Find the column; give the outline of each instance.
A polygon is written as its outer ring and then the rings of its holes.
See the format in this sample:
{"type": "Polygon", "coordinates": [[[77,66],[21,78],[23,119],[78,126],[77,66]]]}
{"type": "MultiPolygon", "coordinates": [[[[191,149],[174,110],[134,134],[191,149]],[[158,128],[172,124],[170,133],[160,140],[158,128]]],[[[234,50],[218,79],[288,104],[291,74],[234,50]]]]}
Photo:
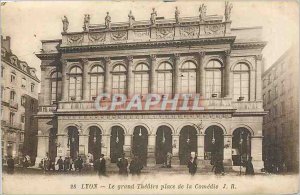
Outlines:
{"type": "Polygon", "coordinates": [[[131,158],[131,149],[132,139],[132,135],[130,134],[125,134],[125,137],[123,149],[126,157],[129,158],[131,158]]]}
{"type": "Polygon", "coordinates": [[[255,101],[256,92],[255,85],[256,81],[254,80],[256,80],[255,76],[256,78],[255,74],[255,70],[250,70],[250,101],[255,101]]]}
{"type": "Polygon", "coordinates": [[[51,103],[51,84],[50,79],[48,76],[46,79],[45,77],[44,84],[45,82],[44,87],[45,87],[44,92],[45,92],[44,97],[44,104],[46,105],[50,105],[51,103]]]}
{"type": "Polygon", "coordinates": [[[89,63],[88,59],[81,59],[82,69],[83,69],[82,86],[82,94],[83,100],[84,100],[88,101],[89,99],[89,76],[88,71],[89,73],[88,67],[88,63],[89,63]]]}
{"type": "Polygon", "coordinates": [[[87,156],[88,152],[88,141],[89,135],[81,134],[83,135],[79,135],[79,155],[87,156]]]}
{"type": "Polygon", "coordinates": [[[104,134],[103,136],[102,134],[101,147],[101,153],[104,154],[107,159],[110,159],[110,135],[108,134],[104,134]]]}
{"type": "MultiPolygon", "coordinates": [[[[45,96],[47,95],[45,89],[45,82],[41,82],[40,89],[39,100],[39,104],[41,105],[45,105],[45,96]]],[[[46,75],[45,73],[46,69],[44,65],[41,65],[41,79],[44,80],[45,80],[47,76],[46,75]]],[[[49,96],[51,95],[49,94],[48,94],[49,96]]]]}
{"type": "Polygon", "coordinates": [[[105,90],[104,89],[105,93],[110,94],[111,92],[111,75],[110,70],[111,72],[111,66],[110,68],[111,61],[109,57],[106,57],[104,58],[105,62],[105,83],[104,81],[105,88],[104,86],[105,90]]]}
{"type": "Polygon", "coordinates": [[[256,84],[257,82],[256,87],[256,100],[262,100],[262,74],[263,70],[262,59],[262,55],[257,55],[256,58],[256,84]]]}
{"type": "Polygon", "coordinates": [[[225,89],[225,97],[232,97],[232,83],[230,82],[231,78],[230,63],[230,50],[226,50],[225,53],[225,72],[224,77],[225,75],[224,81],[225,81],[224,85],[225,89]]]}
{"type": "Polygon", "coordinates": [[[67,65],[67,61],[65,60],[61,60],[62,74],[62,101],[67,101],[68,99],[68,86],[69,82],[66,69],[67,65]]]}
{"type": "Polygon", "coordinates": [[[180,163],[179,156],[179,134],[175,134],[177,135],[172,135],[172,152],[173,156],[172,160],[172,164],[177,165],[181,164],[180,163]]]}
{"type": "Polygon", "coordinates": [[[157,81],[157,76],[155,71],[156,69],[156,55],[150,55],[150,62],[151,60],[150,69],[150,93],[156,93],[157,81]]]}
{"type": "Polygon", "coordinates": [[[232,164],[232,145],[231,143],[232,139],[232,135],[224,135],[224,162],[223,160],[225,166],[226,165],[231,166],[232,164]]]}
{"type": "MultiPolygon", "coordinates": [[[[39,166],[38,165],[43,158],[47,156],[46,155],[48,151],[48,143],[46,142],[47,136],[43,135],[37,135],[38,141],[37,146],[38,144],[37,150],[37,154],[35,166],[39,166]]],[[[5,146],[6,148],[6,145],[5,146]]]]}
{"type": "Polygon", "coordinates": [[[134,76],[132,71],[133,67],[133,56],[127,56],[127,96],[128,98],[132,97],[134,91],[133,87],[134,85],[133,81],[134,82],[133,76],[134,76]]]}
{"type": "Polygon", "coordinates": [[[204,72],[205,74],[204,61],[205,53],[206,52],[202,51],[198,53],[198,63],[197,80],[197,93],[201,94],[200,95],[200,96],[204,96],[205,92],[205,79],[204,72]]]}
{"type": "Polygon", "coordinates": [[[179,93],[181,88],[180,85],[180,74],[179,76],[180,72],[179,70],[180,62],[180,54],[176,53],[175,55],[174,53],[174,77],[173,75],[174,81],[173,80],[174,86],[174,92],[172,92],[176,94],[179,93]]]}
{"type": "Polygon", "coordinates": [[[148,148],[147,161],[147,165],[154,166],[156,164],[155,157],[155,147],[156,135],[148,135],[148,148]]]}
{"type": "Polygon", "coordinates": [[[255,136],[251,137],[251,153],[253,166],[255,170],[256,171],[260,171],[260,169],[264,167],[264,164],[262,160],[262,141],[263,137],[261,136],[255,136]]]}
{"type": "Polygon", "coordinates": [[[197,151],[197,155],[199,160],[204,160],[204,134],[197,134],[197,148],[198,146],[197,151]]]}

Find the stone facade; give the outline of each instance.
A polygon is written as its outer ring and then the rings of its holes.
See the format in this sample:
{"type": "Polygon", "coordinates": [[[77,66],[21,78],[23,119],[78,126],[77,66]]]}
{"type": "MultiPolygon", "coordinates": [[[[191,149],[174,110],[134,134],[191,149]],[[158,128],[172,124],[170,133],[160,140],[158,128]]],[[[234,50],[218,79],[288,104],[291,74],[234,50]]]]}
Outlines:
{"type": "Polygon", "coordinates": [[[299,163],[299,94],[299,49],[296,47],[292,47],[287,51],[269,68],[263,73],[263,87],[264,109],[269,112],[264,118],[263,128],[264,134],[264,157],[265,165],[271,169],[277,166],[280,172],[284,163],[288,171],[298,171],[299,163]]]}
{"type": "Polygon", "coordinates": [[[37,97],[38,99],[38,89],[39,79],[35,76],[36,70],[28,65],[26,62],[19,60],[17,56],[12,53],[10,46],[11,37],[1,38],[1,63],[1,109],[2,149],[2,157],[4,164],[8,156],[12,156],[18,163],[24,155],[29,155],[34,162],[36,155],[36,150],[34,146],[37,142],[37,140],[33,141],[37,134],[37,121],[34,117],[34,114],[37,114],[38,106],[37,97]],[[27,136],[29,140],[25,140],[27,136]],[[26,144],[26,142],[30,142],[30,144],[26,144]]]}
{"type": "Polygon", "coordinates": [[[223,17],[212,15],[200,21],[199,17],[170,19],[153,18],[148,21],[130,21],[134,23],[109,23],[105,25],[85,25],[84,32],[62,32],[62,39],[42,41],[42,52],[36,56],[41,59],[42,83],[38,117],[38,157],[42,158],[48,155],[52,158],[59,156],[73,156],[103,153],[113,164],[123,151],[127,156],[140,155],[148,166],[161,163],[165,151],[172,152],[174,165],[185,164],[191,152],[195,152],[201,162],[206,163],[216,156],[222,157],[227,166],[239,166],[241,157],[244,162],[251,154],[256,170],[263,168],[262,153],[262,124],[264,112],[262,105],[261,78],[261,52],[266,43],[261,40],[261,27],[231,28],[231,21],[223,21],[223,17]],[[103,111],[95,110],[94,91],[100,89],[97,94],[105,92],[109,94],[124,93],[130,98],[140,90],[142,96],[152,93],[164,94],[189,93],[202,95],[203,110],[194,111],[190,110],[162,111],[158,109],[129,111],[123,110],[103,111]],[[53,78],[58,78],[60,88],[56,100],[51,97],[54,85],[53,78]],[[93,70],[97,65],[101,70],[97,73],[100,80],[98,88],[94,87],[93,70]],[[139,80],[137,74],[142,73],[148,75],[139,80]],[[245,81],[240,90],[234,83],[241,83],[245,81]],[[140,64],[145,65],[143,69],[137,69],[140,64]],[[244,79],[235,82],[240,76],[244,79]],[[144,84],[138,85],[141,79],[144,84]]]}

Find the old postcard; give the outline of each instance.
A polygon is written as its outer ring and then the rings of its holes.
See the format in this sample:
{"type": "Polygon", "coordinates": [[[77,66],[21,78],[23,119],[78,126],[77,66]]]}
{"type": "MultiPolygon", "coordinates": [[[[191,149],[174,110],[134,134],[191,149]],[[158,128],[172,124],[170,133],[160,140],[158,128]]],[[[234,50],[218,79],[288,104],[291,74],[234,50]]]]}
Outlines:
{"type": "Polygon", "coordinates": [[[299,191],[299,7],[298,1],[90,1],[20,1],[16,2],[1,2],[1,116],[2,194],[291,194],[299,191]]]}

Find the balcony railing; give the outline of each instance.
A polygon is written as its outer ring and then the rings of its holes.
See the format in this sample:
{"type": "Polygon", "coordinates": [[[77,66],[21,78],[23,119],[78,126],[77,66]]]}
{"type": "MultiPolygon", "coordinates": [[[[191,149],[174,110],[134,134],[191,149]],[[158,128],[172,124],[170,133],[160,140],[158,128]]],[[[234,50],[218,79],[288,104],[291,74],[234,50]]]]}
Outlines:
{"type": "Polygon", "coordinates": [[[9,104],[11,108],[18,109],[18,103],[14,100],[10,100],[9,104]]]}
{"type": "Polygon", "coordinates": [[[44,106],[39,106],[39,112],[42,113],[47,113],[52,112],[56,110],[56,105],[42,105],[44,106]]]}
{"type": "Polygon", "coordinates": [[[232,102],[233,108],[236,109],[238,110],[236,111],[263,111],[263,102],[261,101],[239,101],[237,102],[232,102]]]}

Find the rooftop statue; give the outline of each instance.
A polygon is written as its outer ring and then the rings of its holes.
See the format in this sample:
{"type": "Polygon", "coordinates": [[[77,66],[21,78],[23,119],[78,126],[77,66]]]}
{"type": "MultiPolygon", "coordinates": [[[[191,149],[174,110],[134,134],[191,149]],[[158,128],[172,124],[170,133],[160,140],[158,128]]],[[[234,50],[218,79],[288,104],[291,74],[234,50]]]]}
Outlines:
{"type": "Polygon", "coordinates": [[[89,14],[85,14],[84,21],[83,29],[84,31],[88,31],[89,29],[90,19],[90,15],[89,14]]]}
{"type": "Polygon", "coordinates": [[[206,17],[206,12],[207,8],[205,4],[201,4],[199,8],[200,16],[199,14],[200,20],[200,22],[203,22],[205,17],[206,17]]]}
{"type": "Polygon", "coordinates": [[[179,23],[179,19],[180,11],[179,12],[178,7],[176,7],[175,12],[175,18],[177,25],[179,23]]]}
{"type": "Polygon", "coordinates": [[[135,19],[135,17],[133,15],[131,9],[128,15],[129,21],[129,26],[132,27],[134,23],[135,19]]]}
{"type": "Polygon", "coordinates": [[[63,32],[67,32],[69,24],[69,22],[66,16],[64,16],[63,20],[62,18],[63,28],[63,32]]]}
{"type": "Polygon", "coordinates": [[[150,21],[151,19],[151,24],[154,25],[156,24],[157,11],[155,11],[155,8],[152,8],[153,12],[152,10],[150,21]]]}
{"type": "Polygon", "coordinates": [[[107,16],[105,18],[105,25],[107,29],[110,29],[111,27],[111,17],[109,16],[109,12],[107,12],[107,16]]]}
{"type": "Polygon", "coordinates": [[[225,21],[230,21],[231,11],[233,7],[233,5],[231,3],[227,2],[225,2],[225,14],[224,12],[225,17],[225,21]]]}

